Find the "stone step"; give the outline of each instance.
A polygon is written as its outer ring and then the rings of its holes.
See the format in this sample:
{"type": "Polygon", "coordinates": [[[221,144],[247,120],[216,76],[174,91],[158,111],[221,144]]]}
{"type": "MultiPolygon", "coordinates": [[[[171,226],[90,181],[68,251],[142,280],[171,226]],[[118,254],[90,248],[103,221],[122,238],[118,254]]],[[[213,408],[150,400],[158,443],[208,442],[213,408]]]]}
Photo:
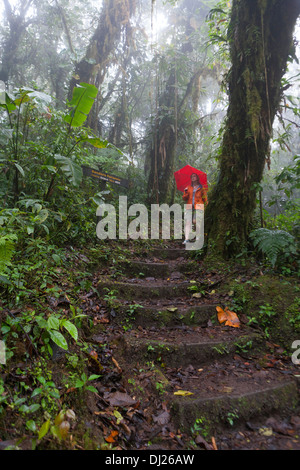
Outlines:
{"type": "Polygon", "coordinates": [[[114,292],[116,296],[130,300],[141,299],[145,299],[174,298],[180,296],[190,296],[188,289],[190,285],[190,281],[164,281],[129,279],[123,282],[117,281],[113,281],[110,279],[103,277],[99,280],[97,286],[98,292],[103,296],[110,292],[114,292]]]}
{"type": "Polygon", "coordinates": [[[190,252],[190,251],[185,249],[184,246],[183,247],[177,248],[155,248],[151,250],[148,254],[148,255],[151,259],[152,257],[159,258],[163,260],[173,260],[177,259],[181,257],[187,257],[190,252]]]}
{"type": "Polygon", "coordinates": [[[184,302],[180,303],[176,298],[172,303],[171,299],[168,304],[159,300],[155,306],[143,305],[143,300],[139,303],[131,303],[127,301],[124,303],[119,303],[117,308],[115,308],[111,320],[119,324],[130,323],[136,326],[149,327],[156,325],[158,327],[172,327],[180,325],[190,325],[206,326],[209,320],[217,324],[216,306],[223,306],[219,304],[208,304],[188,306],[184,302]]]}
{"type": "MultiPolygon", "coordinates": [[[[275,375],[268,381],[262,381],[246,378],[241,387],[241,379],[231,380],[230,385],[226,389],[225,380],[218,383],[219,391],[212,396],[203,386],[203,379],[195,381],[188,397],[171,395],[169,403],[172,420],[181,431],[190,433],[196,426],[197,434],[213,434],[219,432],[223,433],[225,429],[237,427],[250,421],[261,420],[266,417],[276,414],[283,416],[291,416],[297,409],[299,405],[299,394],[297,382],[293,377],[289,378],[282,377],[275,375]]],[[[183,383],[183,390],[189,391],[187,387],[183,383]]]]}
{"type": "Polygon", "coordinates": [[[122,338],[122,353],[127,361],[140,362],[149,362],[149,361],[169,367],[185,367],[190,365],[200,368],[205,364],[217,360],[221,360],[239,351],[248,351],[255,347],[259,346],[263,339],[261,334],[249,328],[234,328],[219,326],[208,328],[195,327],[167,328],[151,328],[143,331],[139,330],[133,330],[125,333],[122,338]]]}
{"type": "Polygon", "coordinates": [[[171,277],[172,273],[177,272],[181,273],[185,271],[185,264],[180,264],[169,262],[164,261],[158,262],[148,262],[132,260],[120,263],[119,265],[121,269],[125,274],[136,275],[140,277],[145,277],[166,278],[171,277]]]}
{"type": "Polygon", "coordinates": [[[178,248],[157,248],[141,251],[139,260],[128,261],[124,264],[122,272],[140,278],[115,281],[103,277],[97,288],[102,295],[114,291],[119,306],[114,311],[114,321],[126,325],[125,332],[113,339],[117,348],[115,357],[130,373],[148,370],[139,379],[146,387],[150,386],[168,406],[175,428],[191,435],[213,435],[215,431],[236,425],[274,413],[291,415],[299,405],[299,385],[293,373],[279,366],[273,370],[273,365],[264,367],[261,363],[266,351],[265,338],[263,334],[242,324],[241,328],[226,327],[219,324],[216,313],[216,304],[206,304],[207,298],[192,298],[193,292],[189,280],[184,281],[185,273],[193,272],[192,265],[187,270],[187,264],[192,261],[189,251],[179,245],[178,248]],[[169,279],[174,271],[182,274],[176,280],[169,279]]]}

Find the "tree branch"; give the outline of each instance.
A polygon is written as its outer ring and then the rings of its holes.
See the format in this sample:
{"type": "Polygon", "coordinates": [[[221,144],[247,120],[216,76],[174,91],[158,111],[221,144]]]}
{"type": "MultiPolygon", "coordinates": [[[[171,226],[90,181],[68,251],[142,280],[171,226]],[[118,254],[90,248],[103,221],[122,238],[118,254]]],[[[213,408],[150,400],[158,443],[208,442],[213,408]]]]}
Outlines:
{"type": "Polygon", "coordinates": [[[56,5],[62,20],[63,25],[66,35],[68,41],[69,47],[72,53],[73,54],[74,54],[74,50],[67,22],[64,12],[61,6],[59,5],[57,0],[56,1],[56,5]]]}

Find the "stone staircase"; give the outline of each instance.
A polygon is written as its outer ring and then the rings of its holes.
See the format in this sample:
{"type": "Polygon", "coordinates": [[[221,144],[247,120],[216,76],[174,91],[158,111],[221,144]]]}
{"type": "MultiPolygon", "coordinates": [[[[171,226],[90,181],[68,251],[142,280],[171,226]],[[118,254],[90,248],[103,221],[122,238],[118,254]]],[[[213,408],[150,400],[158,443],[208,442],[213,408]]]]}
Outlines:
{"type": "MultiPolygon", "coordinates": [[[[200,432],[213,435],[223,429],[233,428],[247,422],[274,415],[289,416],[294,413],[299,403],[297,378],[294,371],[289,369],[264,367],[259,360],[263,357],[266,338],[259,331],[243,324],[238,328],[220,325],[217,318],[216,304],[209,302],[206,297],[193,296],[195,284],[201,291],[201,285],[193,275],[188,272],[189,252],[183,248],[167,249],[157,248],[125,263],[121,267],[124,277],[119,281],[104,276],[99,282],[98,289],[102,295],[108,292],[114,292],[119,304],[111,320],[117,323],[130,325],[124,331],[116,354],[119,361],[128,368],[137,370],[145,364],[152,364],[159,370],[161,386],[164,390],[161,399],[166,402],[174,425],[183,432],[190,433],[197,425],[200,432]]],[[[157,381],[157,373],[153,373],[153,381],[157,381]]]]}

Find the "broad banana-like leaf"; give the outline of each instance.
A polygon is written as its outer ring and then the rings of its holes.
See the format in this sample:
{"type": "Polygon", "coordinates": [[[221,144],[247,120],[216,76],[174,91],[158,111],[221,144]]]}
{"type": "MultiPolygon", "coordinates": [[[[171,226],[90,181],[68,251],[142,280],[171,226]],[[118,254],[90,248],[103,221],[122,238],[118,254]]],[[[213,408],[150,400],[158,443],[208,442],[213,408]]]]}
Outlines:
{"type": "Polygon", "coordinates": [[[48,104],[52,101],[52,97],[46,93],[35,90],[28,87],[23,87],[22,91],[23,91],[26,93],[30,93],[30,97],[35,100],[48,104]]]}
{"type": "Polygon", "coordinates": [[[80,184],[83,175],[81,166],[79,165],[70,158],[62,156],[63,155],[55,155],[55,159],[58,164],[63,172],[74,186],[78,186],[80,184]]]}
{"type": "Polygon", "coordinates": [[[52,101],[52,97],[46,93],[31,89],[32,88],[25,87],[21,90],[23,94],[28,94],[28,96],[35,104],[41,111],[50,113],[49,112],[49,108],[48,107],[52,101]]]}
{"type": "Polygon", "coordinates": [[[110,152],[109,151],[118,153],[123,156],[124,156],[123,151],[118,148],[112,144],[105,140],[95,137],[88,137],[80,141],[82,142],[86,142],[90,143],[93,146],[100,149],[106,149],[107,152],[110,152]]]}
{"type": "Polygon", "coordinates": [[[14,101],[15,97],[11,94],[5,91],[4,98],[0,103],[0,107],[5,108],[6,108],[9,113],[12,111],[14,111],[17,107],[14,101]]]}
{"type": "Polygon", "coordinates": [[[38,102],[45,110],[52,100],[51,96],[46,94],[27,87],[25,87],[18,90],[15,90],[13,94],[6,92],[3,93],[4,99],[0,103],[0,107],[6,107],[9,112],[13,111],[22,104],[26,102],[33,101],[37,104],[38,102]]]}
{"type": "Polygon", "coordinates": [[[85,138],[80,140],[80,143],[84,142],[88,142],[89,143],[93,146],[97,148],[105,148],[111,144],[107,143],[109,142],[96,137],[87,137],[85,138]]]}
{"type": "Polygon", "coordinates": [[[85,83],[81,83],[73,89],[73,93],[72,100],[67,104],[71,109],[70,113],[65,116],[63,119],[73,127],[79,127],[85,122],[94,102],[98,92],[98,89],[93,85],[85,83]]]}

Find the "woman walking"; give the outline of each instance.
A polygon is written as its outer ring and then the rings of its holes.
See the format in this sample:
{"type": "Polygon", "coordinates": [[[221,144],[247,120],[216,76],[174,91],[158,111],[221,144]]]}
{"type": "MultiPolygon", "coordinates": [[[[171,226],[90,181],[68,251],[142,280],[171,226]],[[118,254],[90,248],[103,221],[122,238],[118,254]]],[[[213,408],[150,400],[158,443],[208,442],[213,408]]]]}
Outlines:
{"type": "Polygon", "coordinates": [[[203,223],[204,213],[204,208],[208,202],[207,197],[207,193],[205,189],[201,184],[199,180],[199,176],[194,172],[191,176],[191,184],[186,187],[183,194],[183,199],[186,203],[185,231],[185,239],[183,243],[184,245],[189,241],[189,237],[192,227],[192,223],[196,225],[196,231],[197,229],[196,237],[199,232],[196,222],[199,219],[196,216],[196,210],[201,212],[197,212],[201,217],[201,223],[203,223]]]}

